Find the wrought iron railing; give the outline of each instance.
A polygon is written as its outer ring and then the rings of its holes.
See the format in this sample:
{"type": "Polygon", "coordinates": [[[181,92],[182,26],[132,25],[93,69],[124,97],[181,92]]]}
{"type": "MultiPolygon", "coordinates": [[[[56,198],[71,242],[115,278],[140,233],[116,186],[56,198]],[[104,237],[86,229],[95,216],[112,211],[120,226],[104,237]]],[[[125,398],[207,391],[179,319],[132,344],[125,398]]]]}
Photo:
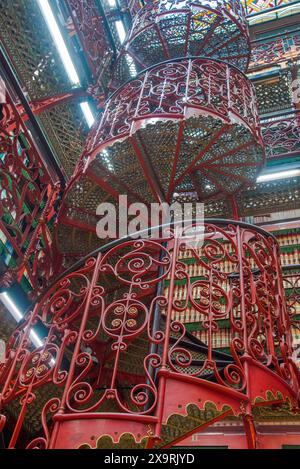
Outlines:
{"type": "Polygon", "coordinates": [[[187,405],[193,403],[201,409],[207,400],[217,406],[220,419],[229,413],[250,418],[255,405],[283,404],[288,400],[292,409],[297,406],[298,379],[297,370],[292,360],[292,344],[290,330],[290,317],[286,304],[279,258],[279,247],[274,237],[260,229],[244,223],[222,220],[206,220],[202,236],[195,237],[195,228],[201,229],[196,223],[182,230],[169,228],[162,239],[121,239],[101,248],[66,272],[41,298],[8,342],[6,362],[0,368],[1,409],[7,416],[12,408],[17,418],[8,447],[26,446],[30,448],[78,447],[87,441],[90,431],[84,422],[93,420],[93,430],[117,440],[123,427],[130,430],[136,442],[145,436],[155,444],[163,440],[168,418],[176,413],[185,416],[187,405]],[[200,341],[186,331],[186,326],[178,317],[191,304],[197,313],[199,322],[207,332],[205,341],[200,341]],[[228,320],[230,331],[230,352],[222,354],[214,345],[223,320],[228,320]],[[33,418],[37,433],[32,441],[20,432],[33,418]],[[189,272],[187,258],[193,258],[199,269],[196,279],[189,272]],[[33,331],[40,336],[40,346],[34,347],[30,338],[33,331]],[[177,292],[179,282],[184,284],[185,295],[179,299],[177,292]],[[67,435],[76,420],[77,429],[69,441],[67,435]]]}
{"type": "Polygon", "coordinates": [[[266,154],[267,158],[279,158],[289,156],[298,156],[300,151],[300,129],[299,125],[300,121],[300,111],[287,113],[276,118],[262,121],[262,134],[266,149],[266,154]]]}
{"type": "Polygon", "coordinates": [[[155,2],[135,2],[134,16],[132,25],[120,52],[114,70],[114,79],[111,86],[117,87],[128,80],[134,71],[138,72],[166,60],[181,57],[201,56],[224,60],[242,70],[246,70],[249,62],[250,54],[250,44],[245,14],[240,1],[233,0],[219,1],[163,0],[155,2]]]}
{"type": "Polygon", "coordinates": [[[252,50],[250,64],[250,70],[262,67],[269,67],[270,64],[274,65],[279,63],[297,59],[299,55],[300,37],[300,32],[294,32],[296,33],[283,35],[262,41],[256,41],[252,42],[252,50]]]}

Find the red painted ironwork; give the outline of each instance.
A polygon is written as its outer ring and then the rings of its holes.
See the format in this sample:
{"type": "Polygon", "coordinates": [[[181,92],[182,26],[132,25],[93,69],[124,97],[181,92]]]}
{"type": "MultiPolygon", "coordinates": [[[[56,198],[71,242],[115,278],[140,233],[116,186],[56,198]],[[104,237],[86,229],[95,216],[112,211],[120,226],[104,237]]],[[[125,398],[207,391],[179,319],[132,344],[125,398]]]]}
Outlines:
{"type": "Polygon", "coordinates": [[[300,150],[300,141],[299,112],[294,113],[267,121],[262,121],[262,133],[263,139],[266,149],[266,154],[267,158],[278,158],[296,155],[298,155],[300,150]]]}
{"type": "Polygon", "coordinates": [[[68,0],[69,7],[73,23],[84,51],[95,82],[101,87],[102,92],[106,87],[110,78],[110,69],[114,55],[114,52],[105,28],[104,20],[100,15],[94,0],[68,0]]]}
{"type": "Polygon", "coordinates": [[[299,57],[300,35],[299,33],[292,35],[287,35],[283,37],[279,37],[269,41],[265,41],[262,43],[257,43],[253,42],[252,45],[251,61],[249,66],[250,70],[257,68],[268,67],[272,64],[273,65],[281,62],[285,62],[291,60],[295,60],[299,57]]]}
{"type": "MultiPolygon", "coordinates": [[[[1,405],[2,413],[9,410],[10,402],[18,406],[18,416],[9,447],[48,448],[75,448],[85,443],[91,444],[90,435],[109,435],[116,443],[124,431],[131,433],[135,443],[146,437],[153,444],[170,445],[170,440],[159,442],[172,414],[186,416],[188,406],[194,404],[202,409],[206,401],[216,402],[217,414],[213,421],[231,414],[244,416],[247,426],[251,420],[253,408],[258,405],[283,405],[287,400],[296,409],[299,374],[293,363],[289,313],[286,306],[279,257],[279,247],[272,235],[250,225],[232,221],[207,220],[204,225],[203,246],[197,247],[194,231],[199,225],[194,224],[181,230],[169,228],[164,239],[121,240],[105,247],[66,273],[44,294],[9,341],[5,363],[0,365],[1,405]],[[200,327],[207,332],[205,341],[191,340],[184,323],[174,317],[187,308],[190,302],[201,316],[200,327]],[[20,434],[22,426],[44,392],[45,397],[39,434],[33,441],[22,441],[20,434]],[[230,353],[219,353],[213,345],[213,338],[218,333],[220,321],[228,321],[230,332],[230,353]],[[187,250],[202,270],[201,278],[192,278],[184,260],[187,250]],[[45,328],[38,328],[43,345],[36,347],[32,344],[29,333],[41,323],[45,328]],[[185,284],[186,298],[176,299],[175,291],[178,282],[185,284]]],[[[185,431],[175,438],[177,442],[187,436],[185,431]]]]}
{"type": "Polygon", "coordinates": [[[54,181],[46,168],[17,108],[7,92],[7,102],[2,104],[2,117],[0,121],[0,163],[1,173],[0,196],[0,229],[2,233],[2,242],[7,246],[10,259],[6,279],[9,274],[11,281],[20,280],[25,273],[35,295],[43,290],[49,281],[53,273],[53,260],[54,252],[52,244],[52,239],[47,224],[54,214],[54,203],[58,197],[59,187],[54,181]]]}
{"type": "Polygon", "coordinates": [[[247,69],[250,53],[250,47],[247,24],[244,12],[239,1],[231,0],[222,1],[198,0],[162,0],[155,2],[144,2],[145,6],[137,10],[130,31],[117,60],[113,84],[119,86],[126,81],[136,73],[159,62],[179,57],[202,56],[224,60],[243,70],[247,69]]]}
{"type": "MultiPolygon", "coordinates": [[[[38,115],[58,105],[60,105],[76,100],[76,101],[80,98],[89,97],[87,96],[92,95],[93,91],[91,90],[87,92],[82,90],[83,89],[79,89],[64,93],[59,95],[51,96],[44,98],[40,100],[32,101],[29,104],[34,115],[38,115]]],[[[16,108],[21,118],[24,123],[28,120],[28,116],[21,104],[16,104],[16,108]]],[[[9,132],[13,131],[16,124],[16,121],[12,118],[10,125],[6,126],[6,132],[9,132]]]]}
{"type": "MultiPolygon", "coordinates": [[[[237,69],[219,61],[197,58],[163,63],[145,72],[118,90],[108,102],[100,123],[94,127],[77,170],[79,174],[88,170],[87,175],[92,173],[104,181],[108,181],[114,190],[121,192],[112,178],[116,178],[124,185],[128,179],[123,163],[118,163],[115,152],[132,154],[131,158],[136,160],[134,170],[137,175],[138,188],[133,179],[130,186],[133,193],[147,201],[170,199],[174,191],[186,191],[186,184],[193,191],[192,180],[186,178],[193,173],[200,188],[205,183],[205,191],[207,198],[220,192],[232,193],[254,180],[258,170],[264,162],[264,154],[255,103],[255,95],[251,82],[237,69]],[[157,144],[161,141],[161,150],[153,148],[153,140],[148,138],[154,131],[157,144]],[[171,148],[166,140],[166,131],[172,142],[171,148]],[[165,160],[161,161],[161,152],[165,152],[165,160]]],[[[77,176],[75,185],[81,184],[77,176]]]]}

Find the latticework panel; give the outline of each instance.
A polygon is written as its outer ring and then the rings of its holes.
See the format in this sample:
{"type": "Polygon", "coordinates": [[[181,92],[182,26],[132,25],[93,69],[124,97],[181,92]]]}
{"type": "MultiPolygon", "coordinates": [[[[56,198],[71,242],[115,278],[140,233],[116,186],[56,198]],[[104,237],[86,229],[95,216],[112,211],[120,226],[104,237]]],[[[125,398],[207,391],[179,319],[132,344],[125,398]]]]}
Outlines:
{"type": "Polygon", "coordinates": [[[19,0],[17,3],[10,0],[0,0],[0,38],[4,46],[9,53],[21,81],[32,100],[61,93],[70,89],[68,77],[64,69],[58,52],[54,44],[48,29],[38,6],[38,2],[34,0],[19,0]]]}
{"type": "Polygon", "coordinates": [[[239,204],[241,212],[244,216],[249,216],[257,214],[261,215],[274,212],[294,209],[299,208],[300,200],[300,177],[295,177],[293,178],[274,181],[258,184],[242,194],[242,197],[238,197],[239,204]]]}
{"type": "Polygon", "coordinates": [[[255,86],[257,97],[258,105],[258,109],[260,114],[266,114],[272,112],[288,109],[292,107],[292,98],[291,77],[289,71],[283,71],[278,75],[273,78],[268,79],[262,82],[255,82],[255,86]]]}
{"type": "MultiPolygon", "coordinates": [[[[280,211],[297,209],[299,207],[300,195],[300,180],[298,176],[293,178],[267,182],[258,184],[241,193],[237,198],[239,207],[240,216],[263,215],[269,213],[280,211]]],[[[228,200],[223,198],[218,199],[205,202],[205,215],[208,217],[227,217],[232,215],[228,200]]],[[[188,193],[182,194],[176,196],[175,200],[181,203],[197,202],[197,194],[188,193]]]]}
{"type": "Polygon", "coordinates": [[[252,44],[252,50],[250,64],[250,70],[260,67],[268,67],[271,63],[273,66],[276,64],[293,59],[297,59],[300,54],[300,32],[294,32],[289,34],[287,33],[281,37],[270,39],[261,40],[252,44]]]}
{"type": "MultiPolygon", "coordinates": [[[[0,0],[0,38],[17,73],[19,79],[31,102],[33,101],[70,91],[71,85],[67,74],[64,68],[60,57],[36,0],[21,0],[16,3],[8,0],[0,0]]],[[[71,176],[82,151],[87,133],[87,127],[84,117],[78,104],[78,99],[73,102],[57,106],[41,113],[39,117],[49,141],[67,177],[71,176]]]]}
{"type": "Polygon", "coordinates": [[[141,9],[135,17],[127,40],[120,54],[115,71],[115,84],[125,83],[130,77],[130,61],[134,62],[136,70],[140,71],[163,61],[180,57],[202,56],[220,59],[236,66],[244,71],[248,66],[250,51],[250,46],[246,21],[243,10],[239,2],[233,1],[198,1],[182,0],[174,2],[173,0],[164,0],[156,2],[148,2],[146,7],[141,9]]]}
{"type": "Polygon", "coordinates": [[[68,177],[72,175],[79,158],[83,150],[88,130],[87,125],[78,103],[74,102],[75,103],[68,103],[57,106],[42,113],[39,117],[41,122],[65,172],[68,177]]]}
{"type": "Polygon", "coordinates": [[[0,280],[1,287],[8,288],[15,280],[20,281],[24,274],[26,278],[25,283],[37,293],[42,290],[54,273],[55,269],[53,258],[52,244],[47,226],[53,218],[53,206],[58,194],[58,186],[52,178],[52,174],[37,149],[30,133],[24,123],[9,93],[6,93],[6,104],[1,104],[0,127],[0,222],[1,244],[1,262],[6,267],[1,269],[0,280]]]}
{"type": "Polygon", "coordinates": [[[283,156],[283,155],[291,157],[293,156],[297,157],[300,150],[300,129],[299,125],[300,119],[300,113],[294,113],[288,114],[277,119],[271,119],[267,120],[262,123],[262,132],[263,138],[266,148],[266,154],[268,158],[274,158],[283,156]]]}

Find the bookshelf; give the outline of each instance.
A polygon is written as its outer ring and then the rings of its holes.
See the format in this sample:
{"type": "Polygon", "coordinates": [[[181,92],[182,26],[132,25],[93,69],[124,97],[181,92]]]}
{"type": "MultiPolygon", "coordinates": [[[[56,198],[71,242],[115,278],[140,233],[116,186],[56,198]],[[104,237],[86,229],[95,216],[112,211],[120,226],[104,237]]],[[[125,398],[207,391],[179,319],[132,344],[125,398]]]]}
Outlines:
{"type": "MultiPolygon", "coordinates": [[[[287,298],[287,303],[293,317],[292,326],[293,343],[295,348],[300,347],[300,234],[300,227],[294,227],[290,229],[278,229],[275,225],[271,231],[278,241],[280,248],[280,261],[283,269],[284,281],[284,286],[287,298]],[[290,281],[294,282],[292,287],[290,281]]],[[[203,324],[207,316],[199,311],[191,303],[187,298],[187,286],[188,280],[185,278],[175,281],[174,298],[181,307],[173,311],[173,319],[181,322],[185,324],[186,329],[206,344],[208,331],[204,328],[203,324]]],[[[203,296],[201,281],[209,279],[209,269],[204,266],[207,259],[203,256],[203,249],[196,251],[199,258],[195,258],[195,254],[189,250],[182,251],[180,254],[180,262],[185,265],[186,275],[189,279],[190,284],[195,285],[192,289],[192,295],[193,299],[196,303],[200,300],[202,306],[203,296]]],[[[233,310],[217,321],[218,330],[213,333],[212,337],[212,341],[214,348],[224,350],[229,348],[231,339],[230,334],[230,315],[236,319],[240,318],[240,314],[238,308],[233,308],[233,310]]],[[[238,263],[228,259],[228,255],[224,261],[220,261],[217,265],[220,271],[226,274],[223,278],[218,278],[217,283],[224,291],[228,295],[232,287],[232,282],[230,274],[236,272],[238,263]]],[[[255,270],[256,264],[255,260],[250,256],[246,259],[251,269],[255,270]]],[[[165,283],[165,295],[168,295],[168,279],[165,283]]],[[[230,252],[229,246],[226,242],[228,250],[230,252]]],[[[217,250],[214,255],[217,256],[217,250]]],[[[219,254],[221,258],[221,250],[219,254]]]]}

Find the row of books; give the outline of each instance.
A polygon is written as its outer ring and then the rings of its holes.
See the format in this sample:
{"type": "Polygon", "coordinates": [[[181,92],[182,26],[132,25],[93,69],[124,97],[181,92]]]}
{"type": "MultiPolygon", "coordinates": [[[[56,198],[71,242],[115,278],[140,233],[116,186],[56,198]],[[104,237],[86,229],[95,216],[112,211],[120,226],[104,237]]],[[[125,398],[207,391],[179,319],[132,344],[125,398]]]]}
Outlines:
{"type": "Polygon", "coordinates": [[[278,234],[276,237],[278,242],[280,246],[287,246],[296,245],[300,245],[300,229],[299,231],[286,233],[282,234],[278,234]]]}
{"type": "MultiPolygon", "coordinates": [[[[206,287],[203,288],[203,285],[199,285],[199,283],[195,281],[195,285],[191,284],[191,295],[194,300],[201,298],[203,302],[206,297],[208,303],[209,293],[204,291],[206,287]]],[[[213,291],[212,300],[216,301],[221,298],[228,294],[231,288],[231,282],[221,282],[217,285],[226,293],[224,294],[218,289],[214,287],[213,291]]],[[[187,289],[185,284],[180,285],[175,285],[174,289],[173,296],[175,300],[184,301],[187,297],[187,289]]],[[[287,281],[284,281],[284,288],[291,289],[291,286],[287,279],[287,281]]],[[[167,297],[169,293],[169,285],[164,290],[164,295],[167,297]]],[[[299,296],[300,280],[297,286],[293,288],[298,291],[299,296]]],[[[209,290],[209,285],[207,285],[207,290],[209,290]]],[[[296,294],[296,290],[294,293],[294,295],[296,294]]]]}
{"type": "MultiPolygon", "coordinates": [[[[223,273],[228,274],[239,271],[239,262],[234,263],[227,259],[218,262],[208,261],[203,261],[204,264],[207,263],[208,269],[196,259],[193,259],[193,261],[187,264],[185,269],[189,276],[193,278],[202,277],[207,277],[211,269],[215,269],[223,273]]],[[[289,252],[282,252],[280,258],[281,264],[282,266],[295,265],[300,264],[300,249],[296,249],[289,252]]],[[[258,262],[252,257],[247,259],[248,265],[253,269],[258,269],[259,267],[258,262]]]]}
{"type": "Polygon", "coordinates": [[[298,248],[299,249],[295,249],[290,252],[281,252],[281,264],[285,266],[290,265],[300,264],[300,249],[298,248]]]}
{"type": "Polygon", "coordinates": [[[287,303],[290,308],[292,314],[295,315],[300,316],[300,302],[296,302],[292,300],[290,302],[288,301],[287,303]]]}
{"type": "MultiPolygon", "coordinates": [[[[211,337],[212,346],[214,349],[221,348],[228,348],[230,345],[231,336],[230,331],[229,329],[219,329],[219,330],[213,333],[211,337]]],[[[202,331],[195,331],[194,330],[193,335],[197,337],[199,340],[208,345],[208,331],[204,330],[200,330],[202,331]]]]}
{"type": "Polygon", "coordinates": [[[296,327],[292,327],[292,332],[293,346],[299,346],[300,344],[300,329],[296,327]]]}
{"type": "MultiPolygon", "coordinates": [[[[229,348],[231,339],[231,333],[230,329],[220,328],[219,330],[214,332],[211,337],[212,345],[213,348],[229,348]]],[[[192,334],[198,338],[199,340],[208,345],[208,331],[204,330],[197,331],[193,331],[192,334]]],[[[293,345],[296,349],[300,344],[300,330],[297,328],[292,328],[292,335],[293,345]]]]}
{"type": "MultiPolygon", "coordinates": [[[[300,229],[289,232],[284,231],[283,234],[277,233],[276,238],[281,248],[288,247],[294,247],[292,252],[294,257],[298,257],[297,258],[299,262],[300,238],[300,229]]],[[[200,257],[204,255],[203,254],[203,247],[193,250],[187,249],[179,252],[179,259],[193,259],[195,256],[195,251],[200,257]]],[[[214,244],[214,256],[222,255],[222,250],[226,248],[229,252],[233,251],[231,246],[230,243],[220,240],[216,240],[220,243],[219,247],[214,244]]],[[[283,251],[282,254],[286,254],[283,251]]]]}
{"type": "MultiPolygon", "coordinates": [[[[291,247],[287,250],[281,249],[281,261],[283,265],[296,264],[300,264],[300,247],[291,247]]],[[[203,262],[210,266],[215,265],[217,267],[224,266],[225,271],[231,268],[235,268],[237,263],[234,262],[229,259],[227,255],[223,260],[221,256],[221,251],[219,254],[215,253],[212,259],[203,258],[203,262]],[[220,260],[218,262],[218,255],[220,256],[220,260]]],[[[188,252],[186,252],[187,257],[180,257],[180,260],[189,259],[195,262],[189,262],[192,267],[196,269],[200,262],[194,257],[188,257],[188,252]]],[[[249,263],[255,264],[255,260],[253,258],[249,258],[249,263]]]]}
{"type": "MultiPolygon", "coordinates": [[[[196,309],[192,307],[188,306],[188,307],[183,310],[185,311],[181,311],[173,310],[172,313],[172,319],[178,321],[179,321],[185,324],[198,323],[201,325],[208,319],[208,316],[202,313],[196,309]]],[[[240,318],[240,312],[238,309],[234,309],[233,312],[233,317],[236,318],[240,318]]],[[[222,317],[222,320],[228,320],[229,318],[229,314],[226,314],[226,316],[222,317]]]]}
{"type": "MultiPolygon", "coordinates": [[[[208,318],[208,316],[202,313],[195,308],[188,306],[182,311],[172,310],[172,319],[178,321],[182,322],[184,324],[199,323],[201,326],[208,318]]],[[[296,316],[300,316],[300,304],[298,303],[292,305],[291,309],[291,313],[296,316]]],[[[240,319],[241,315],[240,310],[237,308],[232,311],[234,319],[240,319]]],[[[231,312],[221,317],[221,321],[227,320],[228,322],[231,312]]],[[[253,314],[255,311],[253,308],[253,314]]]]}

